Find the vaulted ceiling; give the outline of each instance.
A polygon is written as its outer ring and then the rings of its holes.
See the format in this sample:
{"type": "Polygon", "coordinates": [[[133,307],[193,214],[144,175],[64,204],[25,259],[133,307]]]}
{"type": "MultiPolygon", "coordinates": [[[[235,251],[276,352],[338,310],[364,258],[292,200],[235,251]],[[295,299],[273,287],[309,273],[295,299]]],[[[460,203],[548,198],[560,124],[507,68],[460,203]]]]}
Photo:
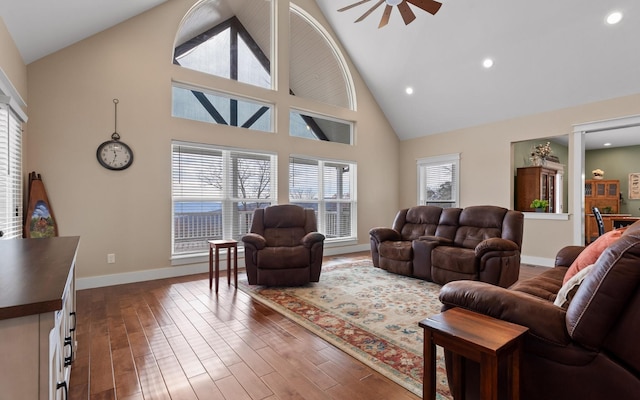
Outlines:
{"type": "MultiPolygon", "coordinates": [[[[400,139],[407,139],[634,94],[640,93],[640,52],[637,48],[637,39],[640,35],[640,3],[636,0],[544,0],[527,2],[508,0],[441,0],[442,5],[436,14],[432,15],[413,5],[408,6],[416,19],[406,26],[396,5],[392,7],[387,26],[377,28],[387,5],[383,3],[360,22],[353,22],[377,4],[379,0],[370,0],[341,12],[337,11],[358,0],[315,0],[371,90],[400,139]],[[618,24],[609,25],[604,20],[613,10],[623,12],[623,18],[618,24]],[[484,68],[482,64],[485,58],[493,59],[493,68],[484,68]],[[408,86],[414,90],[410,96],[405,91],[408,86]]],[[[169,0],[113,0],[102,2],[79,0],[3,0],[0,14],[27,64],[169,0]]]]}

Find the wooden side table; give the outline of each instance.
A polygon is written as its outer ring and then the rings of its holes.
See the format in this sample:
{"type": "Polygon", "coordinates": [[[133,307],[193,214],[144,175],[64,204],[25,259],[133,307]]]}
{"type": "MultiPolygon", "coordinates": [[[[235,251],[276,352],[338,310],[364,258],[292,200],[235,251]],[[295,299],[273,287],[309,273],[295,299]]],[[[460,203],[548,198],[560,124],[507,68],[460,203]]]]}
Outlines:
{"type": "Polygon", "coordinates": [[[515,400],[520,399],[520,356],[523,334],[528,331],[527,327],[518,325],[459,308],[453,308],[423,320],[419,324],[424,330],[424,362],[423,399],[436,399],[436,344],[454,353],[452,374],[455,399],[464,399],[464,358],[480,363],[480,400],[498,400],[498,365],[508,361],[508,398],[515,400]]]}
{"type": "Polygon", "coordinates": [[[232,239],[225,239],[221,240],[207,240],[210,246],[209,255],[209,288],[212,288],[214,265],[215,264],[215,291],[217,294],[219,285],[219,253],[220,249],[227,249],[227,275],[228,285],[231,285],[231,253],[233,253],[233,266],[235,287],[237,288],[238,284],[237,255],[237,241],[232,239]],[[215,262],[214,264],[214,250],[215,248],[215,262]]]}

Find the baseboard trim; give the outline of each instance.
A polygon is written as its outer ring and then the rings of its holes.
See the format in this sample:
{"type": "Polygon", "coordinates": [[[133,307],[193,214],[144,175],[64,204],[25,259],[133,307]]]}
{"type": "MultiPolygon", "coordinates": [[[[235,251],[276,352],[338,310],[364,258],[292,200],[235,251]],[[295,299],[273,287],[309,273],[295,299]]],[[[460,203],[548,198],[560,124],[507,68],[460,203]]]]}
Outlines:
{"type": "Polygon", "coordinates": [[[539,257],[521,255],[521,263],[534,265],[548,267],[554,267],[555,263],[555,259],[539,257]]]}
{"type": "MultiPolygon", "coordinates": [[[[146,281],[184,276],[208,272],[208,261],[184,265],[174,266],[163,268],[145,270],[98,276],[79,278],[76,279],[76,289],[80,290],[146,281]]],[[[351,253],[370,250],[370,244],[362,244],[360,245],[333,247],[325,247],[324,254],[329,256],[334,255],[351,253]]],[[[221,255],[220,266],[222,270],[226,270],[226,256],[221,255]]],[[[238,257],[238,268],[244,268],[244,257],[238,257]]]]}

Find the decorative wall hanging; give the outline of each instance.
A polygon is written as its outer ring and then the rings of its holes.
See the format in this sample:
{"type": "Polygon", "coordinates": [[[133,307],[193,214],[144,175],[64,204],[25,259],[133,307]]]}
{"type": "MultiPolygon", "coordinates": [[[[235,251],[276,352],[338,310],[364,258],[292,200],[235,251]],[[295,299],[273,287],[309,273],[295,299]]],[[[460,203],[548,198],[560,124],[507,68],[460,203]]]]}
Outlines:
{"type": "Polygon", "coordinates": [[[628,198],[633,200],[640,199],[640,173],[630,173],[629,176],[629,180],[628,184],[629,190],[628,198]]]}

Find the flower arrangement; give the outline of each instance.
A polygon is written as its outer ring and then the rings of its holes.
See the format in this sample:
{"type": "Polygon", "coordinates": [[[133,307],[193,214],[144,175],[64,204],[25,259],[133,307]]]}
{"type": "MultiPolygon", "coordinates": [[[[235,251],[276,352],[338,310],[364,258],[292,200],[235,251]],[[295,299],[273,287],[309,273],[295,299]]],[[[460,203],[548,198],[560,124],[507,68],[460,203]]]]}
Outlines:
{"type": "Polygon", "coordinates": [[[593,176],[596,177],[602,177],[604,175],[604,171],[600,169],[596,169],[592,171],[593,176]]]}
{"type": "Polygon", "coordinates": [[[549,140],[544,144],[539,144],[535,146],[534,146],[533,150],[531,154],[531,157],[535,158],[546,159],[552,152],[552,151],[549,140]]]}

